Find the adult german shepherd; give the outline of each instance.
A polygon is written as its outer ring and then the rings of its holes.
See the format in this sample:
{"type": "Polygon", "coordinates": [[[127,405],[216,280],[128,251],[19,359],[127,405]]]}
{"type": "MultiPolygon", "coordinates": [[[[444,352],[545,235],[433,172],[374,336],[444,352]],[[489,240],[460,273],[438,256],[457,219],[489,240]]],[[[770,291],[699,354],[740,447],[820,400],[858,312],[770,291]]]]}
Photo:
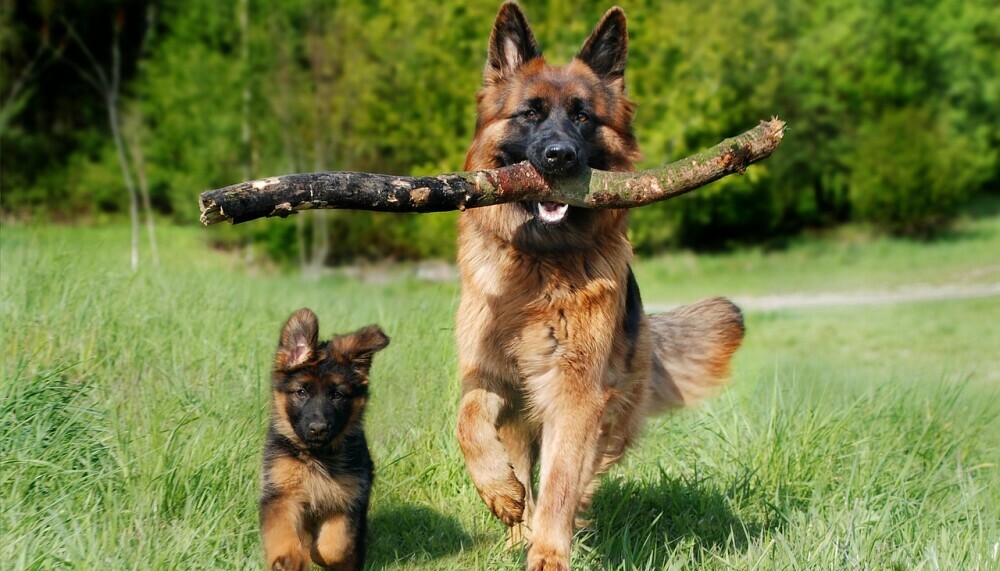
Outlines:
{"type": "MultiPolygon", "coordinates": [[[[458,255],[462,288],[456,328],[462,388],[457,434],[472,480],[489,509],[511,529],[511,541],[528,540],[527,567],[532,570],[567,570],[575,515],[588,507],[598,474],[618,460],[637,436],[645,415],[689,403],[723,382],[744,332],[740,310],[724,298],[708,299],[662,315],[645,316],[630,265],[632,250],[626,235],[626,210],[588,210],[556,203],[518,203],[466,210],[459,221],[458,255]],[[533,486],[533,469],[537,462],[539,486],[533,486]]],[[[631,170],[640,155],[631,125],[636,105],[626,97],[624,75],[627,53],[626,18],[620,7],[608,11],[570,63],[560,67],[547,65],[519,5],[508,1],[499,11],[489,42],[483,89],[478,95],[476,134],[467,156],[465,170],[495,168],[527,160],[545,177],[560,178],[586,166],[606,170],[631,170]]]]}
{"type": "Polygon", "coordinates": [[[273,571],[307,571],[311,561],[327,569],[354,571],[362,569],[366,551],[367,514],[374,469],[361,424],[368,393],[368,378],[373,354],[387,346],[390,340],[376,324],[347,335],[334,336],[330,341],[318,342],[318,320],[311,310],[303,308],[291,316],[282,329],[273,365],[271,423],[265,440],[260,507],[261,529],[268,568],[273,571]]]}

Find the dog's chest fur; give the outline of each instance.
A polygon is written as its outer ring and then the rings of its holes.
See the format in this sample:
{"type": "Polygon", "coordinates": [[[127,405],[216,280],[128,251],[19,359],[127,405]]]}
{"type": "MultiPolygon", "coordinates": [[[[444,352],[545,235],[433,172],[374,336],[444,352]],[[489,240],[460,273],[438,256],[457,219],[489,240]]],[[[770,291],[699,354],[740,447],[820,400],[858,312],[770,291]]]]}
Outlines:
{"type": "Polygon", "coordinates": [[[572,369],[587,368],[572,377],[594,379],[612,385],[617,382],[616,369],[610,361],[616,344],[622,342],[631,249],[623,231],[604,232],[593,236],[587,248],[550,252],[536,252],[518,248],[485,232],[474,223],[463,221],[460,233],[459,263],[462,279],[462,298],[457,325],[460,348],[486,376],[503,385],[519,385],[527,380],[555,375],[572,369]]]}
{"type": "Polygon", "coordinates": [[[316,514],[341,513],[353,508],[360,494],[362,483],[361,478],[350,474],[340,474],[335,478],[331,476],[329,468],[308,454],[297,457],[286,456],[276,459],[271,470],[272,480],[279,490],[291,490],[303,504],[308,505],[309,512],[316,514]]]}

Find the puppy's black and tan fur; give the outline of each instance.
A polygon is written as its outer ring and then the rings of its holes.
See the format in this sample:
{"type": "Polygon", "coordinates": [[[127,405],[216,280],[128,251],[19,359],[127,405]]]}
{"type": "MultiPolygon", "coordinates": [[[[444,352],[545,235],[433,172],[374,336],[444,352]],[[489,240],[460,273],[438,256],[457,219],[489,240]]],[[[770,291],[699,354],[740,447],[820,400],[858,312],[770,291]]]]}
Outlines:
{"type": "Polygon", "coordinates": [[[292,315],[282,329],[273,365],[271,423],[265,440],[260,507],[261,531],[269,570],[306,571],[311,561],[325,568],[341,571],[356,571],[363,567],[366,550],[367,514],[373,469],[362,424],[363,413],[368,396],[368,379],[373,354],[387,346],[389,339],[378,326],[372,325],[347,335],[336,335],[330,341],[318,342],[318,317],[305,307],[292,315]]]}
{"type": "MultiPolygon", "coordinates": [[[[567,570],[575,514],[588,506],[597,475],[619,459],[638,434],[645,415],[691,402],[725,380],[732,355],[744,337],[740,310],[723,298],[708,299],[663,315],[646,316],[630,266],[633,253],[627,237],[626,210],[590,210],[554,203],[519,203],[463,211],[459,222],[458,257],[462,290],[456,325],[462,392],[457,433],[471,479],[490,510],[510,528],[512,541],[530,537],[526,566],[533,571],[567,570]],[[532,479],[537,465],[538,487],[532,479]]],[[[524,14],[515,3],[505,3],[500,10],[490,37],[483,86],[478,96],[476,134],[466,158],[466,170],[495,168],[527,160],[545,177],[555,179],[574,174],[584,167],[607,170],[631,170],[640,153],[631,126],[636,106],[625,95],[626,19],[620,7],[608,11],[570,64],[550,67],[542,56],[524,14]]]]}

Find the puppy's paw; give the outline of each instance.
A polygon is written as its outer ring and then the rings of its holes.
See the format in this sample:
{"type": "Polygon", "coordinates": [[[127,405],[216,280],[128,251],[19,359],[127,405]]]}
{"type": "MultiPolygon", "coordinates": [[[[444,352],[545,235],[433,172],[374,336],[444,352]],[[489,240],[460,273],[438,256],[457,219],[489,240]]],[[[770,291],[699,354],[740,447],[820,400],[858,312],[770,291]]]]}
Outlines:
{"type": "Polygon", "coordinates": [[[290,553],[275,558],[272,562],[270,567],[271,571],[309,571],[310,561],[303,558],[299,553],[290,553]]]}
{"type": "Polygon", "coordinates": [[[570,571],[569,554],[560,550],[537,545],[533,545],[528,551],[527,562],[527,571],[570,571]]]}
{"type": "Polygon", "coordinates": [[[525,505],[525,488],[511,471],[506,478],[494,481],[482,487],[479,491],[480,495],[493,514],[507,526],[512,527],[522,522],[525,505]]]}

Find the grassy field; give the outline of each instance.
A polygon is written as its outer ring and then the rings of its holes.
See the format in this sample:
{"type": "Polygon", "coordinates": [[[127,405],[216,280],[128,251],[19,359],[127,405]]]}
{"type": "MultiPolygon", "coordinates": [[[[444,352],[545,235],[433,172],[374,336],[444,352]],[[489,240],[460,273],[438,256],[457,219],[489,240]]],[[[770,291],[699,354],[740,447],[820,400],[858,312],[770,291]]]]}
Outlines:
{"type": "MultiPolygon", "coordinates": [[[[458,393],[452,331],[457,285],[401,279],[375,285],[338,275],[309,280],[249,266],[240,257],[206,249],[206,229],[160,229],[162,265],[129,272],[126,229],[0,228],[0,324],[3,342],[0,387],[0,560],[4,569],[262,569],[256,512],[260,447],[266,423],[268,368],[280,325],[293,310],[308,305],[319,314],[322,335],[378,321],[394,340],[375,360],[367,426],[378,470],[372,508],[370,569],[521,569],[524,553],[504,551],[504,528],[489,516],[468,479],[452,432],[458,393]]],[[[594,505],[591,528],[581,530],[573,547],[574,569],[928,569],[1000,569],[1000,302],[995,298],[747,313],[748,335],[729,388],[706,406],[651,420],[639,446],[605,478],[594,505]]],[[[638,263],[637,271],[647,302],[688,302],[704,295],[845,290],[918,282],[997,281],[1000,264],[1000,217],[971,220],[952,238],[925,246],[885,239],[807,240],[775,254],[750,251],[724,256],[674,255],[638,263]]]]}
{"type": "Polygon", "coordinates": [[[636,273],[642,281],[644,295],[651,300],[668,300],[675,297],[694,298],[705,295],[705,290],[722,295],[756,295],[806,291],[892,290],[903,287],[955,284],[966,285],[1000,283],[1000,205],[989,204],[988,209],[999,211],[996,215],[964,220],[948,238],[924,243],[874,236],[856,227],[845,227],[822,239],[799,239],[782,250],[767,252],[760,248],[749,248],[735,253],[714,255],[679,253],[643,261],[637,264],[636,273]]]}

